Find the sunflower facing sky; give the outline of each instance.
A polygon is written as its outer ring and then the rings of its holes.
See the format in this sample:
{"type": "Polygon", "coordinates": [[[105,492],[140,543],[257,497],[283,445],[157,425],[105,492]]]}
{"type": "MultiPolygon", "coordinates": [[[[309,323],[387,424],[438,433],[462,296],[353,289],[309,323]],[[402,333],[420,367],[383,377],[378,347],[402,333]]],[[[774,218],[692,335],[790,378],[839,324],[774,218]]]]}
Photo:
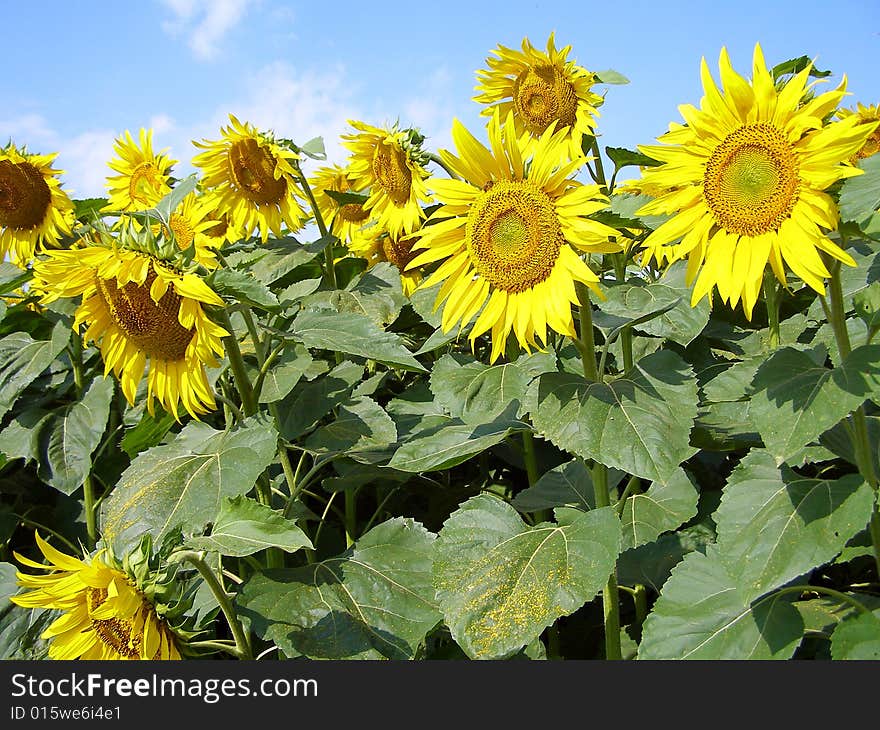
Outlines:
{"type": "Polygon", "coordinates": [[[58,176],[64,172],[50,167],[58,153],[46,155],[28,154],[23,148],[20,152],[13,144],[0,148],[0,261],[8,257],[15,263],[23,267],[34,257],[35,251],[42,247],[56,245],[62,236],[70,235],[74,206],[66,192],[62,190],[58,176]]]}
{"type": "Polygon", "coordinates": [[[170,192],[170,173],[172,166],[178,162],[164,154],[164,150],[157,154],[153,151],[152,140],[153,131],[141,128],[139,135],[139,143],[135,141],[128,130],[114,142],[115,158],[108,163],[110,168],[120,174],[107,177],[107,186],[109,193],[109,201],[104,211],[141,211],[151,208],[170,192]]]}
{"type": "MultiPolygon", "coordinates": [[[[74,329],[86,324],[84,340],[99,343],[106,374],[113,370],[129,403],[134,405],[137,388],[147,364],[147,409],[153,414],[153,401],[157,399],[167,412],[177,417],[179,402],[194,417],[215,409],[215,399],[207,378],[206,367],[218,367],[217,357],[224,352],[221,338],[229,334],[209,319],[202,305],[223,306],[223,300],[195,274],[182,272],[144,251],[98,243],[75,249],[51,252],[35,265],[34,287],[44,293],[41,302],[45,304],[62,297],[83,296],[75,315],[74,329]]],[[[134,231],[122,231],[121,236],[135,236],[134,231]]],[[[138,235],[149,235],[148,229],[138,235]]]]}
{"type": "Polygon", "coordinates": [[[552,32],[548,39],[546,53],[536,49],[527,38],[522,41],[522,52],[500,45],[493,51],[499,58],[487,57],[488,70],[478,70],[475,101],[489,105],[481,114],[491,116],[497,108],[503,118],[512,110],[517,132],[537,138],[555,121],[557,130],[564,131],[571,159],[582,156],[582,138],[592,134],[602,97],[592,92],[591,88],[598,80],[594,74],[567,57],[571,46],[556,50],[554,36],[552,32]]]}
{"type": "Polygon", "coordinates": [[[733,70],[725,48],[720,53],[721,88],[717,87],[703,58],[701,71],[704,93],[700,109],[688,104],[679,107],[687,125],[671,124],[669,132],[658,138],[660,145],[639,146],[640,151],[665,164],[644,170],[643,183],[673,190],[644,205],[637,214],[672,214],[672,218],[653,231],[644,242],[647,259],[654,257],[660,265],[688,256],[687,282],[696,281],[691,299],[694,304],[716,288],[723,301],[735,307],[740,300],[749,319],[759,295],[767,262],[779,281],[786,284],[786,266],[815,291],[824,294],[823,280],[830,275],[820,251],[851,266],[854,259],[829,239],[825,230],[837,229],[837,207],[825,190],[836,181],[862,172],[845,163],[861,149],[876,127],[876,123],[864,124],[857,114],[838,121],[824,122],[834,112],[845,93],[846,77],[837,88],[805,100],[810,69],[806,68],[777,90],[759,45],[755,45],[751,84],[733,70]]]}
{"type": "Polygon", "coordinates": [[[585,159],[568,159],[568,131],[551,126],[532,144],[518,136],[511,112],[502,126],[497,111],[488,124],[489,150],[455,120],[452,133],[460,158],[442,149],[441,158],[463,180],[432,178],[430,184],[442,206],[432,215],[414,247],[421,252],[409,263],[409,269],[439,261],[443,262],[422,285],[426,288],[444,280],[434,306],[445,303],[441,321],[445,333],[459,321],[462,327],[483,308],[470,333],[471,342],[491,328],[492,349],[490,359],[493,363],[504,351],[506,339],[512,329],[522,348],[539,347],[536,339],[546,344],[548,327],[564,335],[575,336],[570,305],[577,302],[575,282],[580,281],[599,293],[598,278],[579,255],[620,251],[620,245],[609,240],[617,234],[616,230],[584,217],[607,206],[608,201],[596,185],[585,185],[572,178],[585,159]]]}
{"type": "Polygon", "coordinates": [[[114,566],[114,562],[104,550],[85,561],[61,552],[50,545],[36,533],[35,537],[38,547],[50,564],[41,564],[15,553],[16,559],[24,566],[49,572],[46,576],[17,572],[18,584],[30,590],[9,597],[13,603],[23,607],[61,610],[62,614],[42,633],[41,638],[49,640],[49,658],[55,660],[176,660],[181,658],[175,635],[151,603],[126,574],[114,566]]]}
{"type": "Polygon", "coordinates": [[[297,198],[303,195],[295,180],[296,173],[291,163],[300,158],[296,153],[276,143],[271,135],[257,130],[252,124],[241,122],[230,113],[231,126],[221,128],[222,139],[214,141],[193,142],[194,146],[206,150],[193,158],[193,164],[203,169],[202,185],[217,199],[217,215],[228,215],[230,227],[244,237],[248,237],[257,229],[263,243],[267,241],[270,232],[280,237],[282,224],[291,232],[299,230],[307,217],[297,198]]]}
{"type": "Polygon", "coordinates": [[[379,128],[357,121],[349,120],[349,124],[358,131],[354,134],[342,135],[345,145],[352,153],[349,159],[349,177],[356,190],[370,189],[369,196],[363,207],[380,226],[394,236],[413,233],[419,228],[425,216],[420,204],[432,202],[425,183],[428,173],[414,157],[408,143],[408,134],[406,130],[398,130],[396,126],[389,128],[379,128]]]}

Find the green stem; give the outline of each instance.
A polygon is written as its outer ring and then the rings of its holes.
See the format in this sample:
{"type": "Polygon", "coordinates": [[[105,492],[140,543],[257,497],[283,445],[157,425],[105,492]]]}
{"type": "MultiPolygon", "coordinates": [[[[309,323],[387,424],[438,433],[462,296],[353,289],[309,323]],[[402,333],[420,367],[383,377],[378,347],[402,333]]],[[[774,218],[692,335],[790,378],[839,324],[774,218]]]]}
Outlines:
{"type": "MultiPolygon", "coordinates": [[[[624,372],[630,372],[633,367],[632,329],[628,327],[621,332],[621,346],[623,357],[624,372]]],[[[613,263],[617,280],[621,283],[625,283],[626,279],[626,258],[624,253],[612,254],[613,263]]]]}
{"type": "Polygon", "coordinates": [[[439,166],[453,179],[460,179],[458,175],[452,170],[446,164],[439,155],[432,153],[428,153],[427,156],[429,160],[435,163],[439,166]]]}
{"type": "Polygon", "coordinates": [[[771,349],[775,349],[779,347],[780,343],[780,329],[779,310],[780,306],[779,291],[779,286],[775,276],[771,270],[765,271],[763,286],[769,326],[769,342],[771,349]]]}
{"type": "Polygon", "coordinates": [[[231,322],[228,312],[224,309],[222,315],[225,327],[230,334],[224,338],[224,343],[235,380],[236,386],[241,399],[243,412],[246,417],[256,414],[257,408],[252,385],[248,376],[238,340],[231,322]]]}
{"type": "Polygon", "coordinates": [[[229,596],[223,588],[215,574],[204,561],[204,553],[192,551],[182,551],[172,556],[179,562],[184,560],[190,562],[198,571],[215,597],[227,621],[235,641],[236,655],[241,659],[253,659],[249,638],[235,612],[229,596]]]}
{"type": "MultiPolygon", "coordinates": [[[[602,593],[605,634],[605,649],[606,659],[617,660],[622,658],[620,638],[619,595],[617,580],[617,568],[615,564],[602,593]]],[[[591,470],[594,486],[595,501],[597,509],[610,506],[607,476],[607,466],[596,462],[591,470]]]]}
{"type": "Polygon", "coordinates": [[[529,487],[534,485],[538,479],[538,475],[533,435],[531,431],[525,431],[522,433],[523,447],[523,452],[529,487]]]}
{"type": "MultiPolygon", "coordinates": [[[[869,436],[864,405],[860,405],[853,413],[851,417],[852,433],[851,440],[859,472],[875,493],[874,504],[869,526],[877,572],[880,576],[880,507],[877,500],[880,495],[880,486],[874,464],[874,455],[869,436]]],[[[836,261],[832,264],[829,286],[829,302],[823,304],[835,335],[841,362],[851,353],[851,345],[846,324],[846,313],[843,300],[842,287],[840,279],[840,262],[836,261]]]]}
{"type": "Polygon", "coordinates": [[[585,377],[589,382],[599,382],[599,374],[596,362],[595,351],[595,343],[592,318],[592,307],[588,288],[582,282],[575,282],[576,293],[580,304],[579,309],[580,338],[579,343],[579,349],[581,353],[584,373],[585,377]]]}
{"type": "Polygon", "coordinates": [[[788,593],[799,593],[810,592],[823,593],[851,606],[862,613],[872,614],[871,609],[853,597],[831,588],[820,586],[805,584],[807,585],[794,585],[781,588],[764,597],[759,603],[777,596],[788,593]]]}
{"type": "MultiPolygon", "coordinates": [[[[309,201],[317,225],[322,237],[328,237],[328,229],[307,179],[300,167],[298,163],[294,162],[294,167],[304,192],[309,201]]],[[[324,251],[325,265],[325,272],[328,284],[334,290],[338,289],[335,267],[335,263],[333,259],[333,245],[330,241],[324,251]]]]}

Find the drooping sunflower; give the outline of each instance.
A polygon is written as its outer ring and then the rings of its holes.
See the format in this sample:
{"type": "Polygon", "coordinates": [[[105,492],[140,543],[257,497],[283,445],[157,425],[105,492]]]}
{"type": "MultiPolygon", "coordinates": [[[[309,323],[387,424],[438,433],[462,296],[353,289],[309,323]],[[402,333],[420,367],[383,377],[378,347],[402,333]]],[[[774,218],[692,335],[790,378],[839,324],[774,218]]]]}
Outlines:
{"type": "Polygon", "coordinates": [[[70,235],[74,206],[66,192],[61,189],[61,183],[58,176],[64,172],[50,167],[58,153],[46,155],[28,154],[26,149],[19,150],[11,143],[0,150],[0,261],[8,257],[22,268],[33,258],[37,249],[56,245],[63,236],[70,235]]]}
{"type": "MultiPolygon", "coordinates": [[[[855,115],[863,122],[880,122],[880,105],[865,106],[859,102],[855,110],[843,109],[838,109],[838,116],[842,119],[855,115]]],[[[850,162],[854,164],[860,159],[864,159],[880,152],[880,126],[877,126],[859,150],[850,158],[850,162]]]]}
{"type": "Polygon", "coordinates": [[[821,251],[851,266],[855,261],[828,238],[825,230],[836,230],[838,214],[835,203],[825,190],[839,180],[862,172],[845,162],[862,147],[877,125],[863,123],[857,116],[826,123],[845,93],[846,77],[837,88],[805,100],[810,68],[806,68],[777,90],[759,45],[755,45],[751,84],[733,70],[726,49],[720,52],[721,88],[717,87],[703,58],[701,72],[705,94],[700,109],[688,104],[679,107],[687,125],[670,124],[670,131],[658,138],[660,145],[639,146],[640,151],[664,163],[643,171],[643,183],[672,189],[639,209],[638,214],[673,214],[672,218],[654,230],[644,242],[647,256],[661,264],[688,256],[687,282],[696,281],[691,299],[694,304],[716,288],[722,299],[734,308],[741,299],[746,316],[751,318],[768,260],[777,279],[786,284],[786,266],[814,290],[824,294],[823,280],[830,275],[820,255],[821,251]]]}
{"type": "Polygon", "coordinates": [[[344,243],[354,241],[364,237],[361,230],[369,217],[369,212],[365,210],[362,203],[352,202],[343,204],[324,192],[328,190],[340,193],[360,193],[364,189],[356,185],[349,170],[338,165],[320,167],[308,181],[315,196],[319,211],[325,224],[329,226],[330,232],[344,243]]]}
{"type": "Polygon", "coordinates": [[[376,226],[364,228],[362,234],[347,244],[349,251],[353,254],[367,261],[367,270],[381,262],[389,262],[396,266],[400,274],[401,284],[403,294],[408,297],[417,289],[423,278],[421,270],[406,270],[410,263],[419,253],[415,248],[415,240],[410,237],[393,237],[376,226]]]}
{"type": "Polygon", "coordinates": [[[349,172],[353,185],[359,190],[370,188],[369,196],[362,208],[394,237],[411,233],[418,229],[425,217],[421,204],[432,202],[425,183],[428,173],[416,158],[414,135],[411,131],[397,129],[396,125],[389,128],[378,128],[359,121],[349,120],[349,124],[359,132],[342,136],[345,145],[352,153],[349,159],[349,172]]]}
{"type": "Polygon", "coordinates": [[[582,155],[582,138],[592,134],[603,98],[590,90],[598,80],[597,76],[567,57],[571,49],[570,45],[556,50],[553,32],[548,39],[546,53],[536,49],[526,37],[522,43],[522,52],[500,45],[493,51],[499,58],[487,57],[488,70],[478,70],[475,101],[489,105],[482,111],[482,115],[491,116],[497,108],[503,119],[512,110],[517,132],[537,139],[554,121],[558,130],[565,131],[570,156],[574,160],[582,155]]]}
{"type": "Polygon", "coordinates": [[[115,158],[108,163],[109,167],[120,174],[107,177],[107,186],[109,193],[108,203],[103,210],[110,211],[141,211],[151,208],[170,192],[170,173],[172,166],[178,162],[165,154],[165,149],[155,154],[152,144],[153,131],[141,128],[138,143],[127,129],[114,143],[115,158]]]}
{"type": "Polygon", "coordinates": [[[41,638],[49,640],[49,658],[56,660],[177,660],[181,658],[176,636],[154,606],[126,573],[119,569],[107,551],[100,551],[85,561],[57,550],[40,537],[38,532],[35,536],[38,547],[50,564],[44,565],[16,553],[15,557],[21,564],[38,570],[49,571],[49,575],[35,575],[17,572],[18,584],[31,590],[9,597],[14,604],[28,608],[56,609],[64,612],[43,633],[41,638]]]}
{"type": "Polygon", "coordinates": [[[304,196],[294,179],[296,174],[291,162],[300,159],[298,154],[278,144],[270,134],[259,131],[249,123],[243,123],[230,113],[231,126],[221,128],[222,139],[214,141],[193,142],[194,146],[206,150],[193,158],[193,164],[204,171],[202,183],[216,199],[217,214],[228,214],[231,227],[243,237],[248,237],[257,229],[264,244],[270,233],[280,237],[283,223],[291,233],[297,231],[303,224],[307,217],[297,198],[304,196]]]}
{"type": "Polygon", "coordinates": [[[43,294],[41,303],[48,303],[62,297],[83,297],[75,313],[74,328],[86,325],[84,340],[98,342],[105,365],[105,376],[112,370],[119,379],[127,401],[134,406],[137,389],[148,363],[146,405],[152,414],[154,399],[177,418],[179,402],[194,418],[217,407],[205,368],[218,366],[217,356],[224,354],[221,338],[229,333],[209,319],[202,305],[223,306],[223,301],[198,275],[181,271],[149,251],[150,230],[127,228],[118,233],[119,240],[105,233],[96,243],[69,250],[51,252],[34,266],[34,287],[43,294]],[[126,238],[139,237],[139,245],[128,248],[126,238]]]}
{"type": "Polygon", "coordinates": [[[489,150],[476,139],[456,120],[451,134],[461,157],[441,149],[442,160],[463,180],[431,178],[429,184],[442,204],[419,233],[416,249],[421,251],[409,264],[410,269],[442,260],[441,265],[421,284],[424,288],[445,280],[438,293],[435,307],[446,301],[441,319],[444,333],[460,321],[462,327],[483,308],[470,333],[471,342],[491,328],[493,363],[503,351],[508,334],[513,331],[522,348],[538,347],[536,339],[546,344],[547,327],[565,335],[575,336],[570,305],[577,302],[575,281],[581,282],[600,294],[597,277],[578,254],[620,251],[615,229],[584,217],[605,207],[609,202],[596,185],[585,185],[572,178],[585,159],[569,160],[567,130],[556,130],[554,123],[532,143],[518,136],[511,112],[502,126],[498,112],[488,123],[489,150]]]}

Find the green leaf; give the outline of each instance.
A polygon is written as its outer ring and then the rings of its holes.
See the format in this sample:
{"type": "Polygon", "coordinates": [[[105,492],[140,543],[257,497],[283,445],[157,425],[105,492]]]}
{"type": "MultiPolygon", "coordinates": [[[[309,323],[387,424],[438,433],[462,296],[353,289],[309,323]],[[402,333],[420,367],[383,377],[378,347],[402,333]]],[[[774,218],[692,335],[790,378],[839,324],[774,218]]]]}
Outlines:
{"type": "Polygon", "coordinates": [[[388,366],[416,372],[425,372],[425,368],[418,362],[406,348],[398,335],[383,330],[368,318],[362,315],[329,311],[303,311],[297,316],[292,325],[292,334],[310,348],[323,349],[341,352],[375,360],[388,366]]]}
{"type": "Polygon", "coordinates": [[[308,371],[313,362],[312,356],[305,347],[297,343],[286,347],[278,358],[267,371],[259,395],[259,403],[271,403],[285,398],[308,371]]]}
{"type": "Polygon", "coordinates": [[[831,637],[831,652],[833,660],[880,660],[880,617],[872,613],[862,613],[846,618],[837,625],[831,637]]]}
{"type": "MultiPolygon", "coordinates": [[[[823,433],[819,440],[820,444],[835,454],[845,459],[854,466],[858,467],[858,461],[853,446],[849,422],[843,421],[834,427],[823,433]]],[[[880,416],[868,416],[866,419],[869,443],[874,444],[880,443],[880,416]]],[[[875,472],[880,474],[880,450],[874,448],[873,457],[875,472]]]]}
{"type": "Polygon", "coordinates": [[[803,637],[803,624],[799,614],[786,596],[773,595],[753,603],[747,594],[742,591],[728,573],[717,546],[709,544],[705,555],[699,552],[689,553],[672,571],[643,626],[643,634],[638,659],[789,659],[803,637]]]}
{"type": "Polygon", "coordinates": [[[280,403],[279,410],[282,415],[281,434],[287,439],[292,441],[308,431],[336,406],[348,400],[353,389],[362,380],[364,367],[349,361],[343,361],[327,374],[319,376],[312,381],[300,381],[280,403]]]}
{"type": "Polygon", "coordinates": [[[841,188],[839,202],[839,214],[842,221],[852,221],[862,226],[867,224],[880,207],[880,155],[875,155],[858,161],[856,166],[864,170],[864,174],[845,179],[841,188]]]}
{"type": "Polygon", "coordinates": [[[130,458],[135,458],[139,452],[159,444],[176,421],[173,416],[163,411],[159,411],[154,415],[145,412],[136,426],[126,431],[120,443],[121,447],[130,458]]]}
{"type": "Polygon", "coordinates": [[[880,328],[880,282],[875,281],[867,287],[855,295],[853,301],[856,313],[865,323],[869,330],[873,329],[880,328]]]}
{"type": "Polygon", "coordinates": [[[69,325],[60,320],[54,327],[49,340],[34,340],[26,332],[15,332],[0,339],[0,419],[4,416],[24,390],[29,385],[46,369],[63,350],[69,341],[71,331],[69,325]]]}
{"type": "Polygon", "coordinates": [[[368,397],[357,397],[339,406],[335,420],[313,432],[305,441],[305,448],[316,453],[346,453],[354,458],[353,454],[365,451],[380,449],[397,441],[397,431],[393,420],[375,401],[368,397]]]}
{"type": "Polygon", "coordinates": [[[685,471],[678,468],[667,481],[655,481],[647,491],[627,498],[621,515],[622,527],[621,551],[632,548],[654,541],[663,533],[675,529],[696,515],[699,494],[685,471]]]}
{"type": "Polygon", "coordinates": [[[40,436],[46,423],[53,419],[54,412],[39,408],[28,408],[19,413],[0,433],[0,452],[10,461],[15,459],[22,458],[27,462],[40,460],[41,449],[40,436]]]}
{"type": "Polygon", "coordinates": [[[186,178],[177,182],[174,188],[159,201],[153,209],[144,212],[148,214],[153,213],[157,214],[166,226],[169,222],[172,214],[182,202],[186,196],[195,191],[198,184],[198,178],[196,174],[192,174],[186,178]]]}
{"type": "Polygon", "coordinates": [[[338,290],[330,294],[330,303],[339,312],[351,312],[364,315],[381,327],[385,327],[392,323],[408,300],[402,293],[400,275],[397,267],[386,262],[380,262],[351,282],[346,290],[338,290]]]}
{"type": "Polygon", "coordinates": [[[270,547],[277,547],[287,552],[292,553],[304,547],[312,549],[313,545],[307,536],[294,522],[283,517],[281,513],[242,495],[231,498],[227,497],[221,502],[219,514],[215,520],[209,536],[192,537],[184,542],[188,547],[234,557],[243,557],[270,547]]]}
{"type": "Polygon", "coordinates": [[[304,244],[292,236],[279,239],[272,239],[265,245],[261,245],[256,251],[231,254],[226,258],[231,266],[246,270],[258,281],[268,286],[280,281],[297,267],[310,262],[321,253],[334,238],[329,236],[310,243],[304,244]]]}
{"type": "Polygon", "coordinates": [[[608,84],[621,85],[630,83],[629,79],[622,74],[612,69],[596,72],[595,72],[598,82],[608,84]]]}
{"type": "Polygon", "coordinates": [[[765,451],[755,449],[744,458],[730,476],[719,507],[713,516],[717,526],[718,544],[730,577],[735,581],[740,593],[750,600],[754,599],[831,560],[843,549],[848,540],[864,528],[870,518],[873,502],[873,490],[857,475],[850,474],[834,480],[801,477],[785,464],[777,468],[771,455],[765,451]]]}
{"type": "Polygon", "coordinates": [[[528,429],[528,425],[513,418],[508,414],[504,414],[491,423],[474,426],[444,416],[428,418],[423,429],[401,436],[400,445],[386,466],[406,472],[421,472],[448,469],[482,452],[504,440],[510,433],[528,429]]]}
{"type": "Polygon", "coordinates": [[[611,197],[611,211],[625,219],[632,219],[642,223],[649,228],[654,229],[658,228],[661,224],[669,220],[671,216],[665,215],[638,215],[637,211],[654,199],[649,196],[617,193],[611,197]]]}
{"type": "Polygon", "coordinates": [[[43,453],[38,474],[43,481],[67,495],[71,494],[82,485],[92,466],[91,455],[100,442],[106,425],[114,392],[114,379],[99,377],[94,379],[80,401],[73,404],[45,424],[41,430],[42,449],[43,453]]]}
{"type": "Polygon", "coordinates": [[[0,295],[6,295],[18,289],[32,278],[33,272],[29,270],[25,271],[10,262],[4,261],[0,263],[0,295]]]}
{"type": "Polygon", "coordinates": [[[644,584],[655,592],[660,593],[673,568],[688,554],[695,551],[704,553],[707,545],[714,543],[715,537],[714,531],[705,524],[699,523],[686,528],[661,535],[657,540],[622,552],[618,560],[618,581],[620,585],[629,585],[644,584]]]}
{"type": "Polygon", "coordinates": [[[112,544],[118,555],[124,555],[135,546],[145,533],[151,534],[155,545],[167,535],[181,527],[185,536],[201,533],[209,519],[218,513],[223,498],[246,493],[254,486],[257,478],[272,461],[276,452],[277,436],[275,431],[264,423],[252,419],[233,431],[217,431],[202,424],[189,424],[171,444],[154,447],[138,455],[124,473],[111,495],[102,503],[101,516],[102,533],[112,544]]]}
{"type": "Polygon", "coordinates": [[[318,136],[309,140],[299,147],[299,151],[311,158],[317,160],[326,160],[327,157],[323,137],[318,136]]]}
{"type": "Polygon", "coordinates": [[[216,292],[260,309],[271,312],[277,312],[280,307],[279,301],[273,292],[264,284],[248,273],[229,269],[219,269],[212,274],[211,283],[216,292]]]}
{"type": "Polygon", "coordinates": [[[474,361],[461,365],[450,355],[444,355],[434,364],[430,378],[431,388],[437,401],[455,417],[470,425],[488,423],[515,404],[514,411],[518,409],[531,379],[515,362],[490,366],[474,361]]]}
{"type": "Polygon", "coordinates": [[[623,148],[606,146],[605,151],[610,160],[614,163],[615,170],[619,170],[627,166],[634,166],[651,167],[661,165],[661,162],[639,152],[623,148]]]}
{"type": "Polygon", "coordinates": [[[261,638],[274,642],[289,656],[302,656],[315,659],[412,659],[427,633],[442,619],[436,608],[431,578],[434,535],[412,519],[398,517],[377,526],[361,537],[352,548],[339,556],[303,567],[254,574],[243,586],[236,600],[239,612],[249,621],[252,630],[261,638]]]}
{"type": "Polygon", "coordinates": [[[76,219],[84,223],[91,223],[97,218],[101,218],[101,211],[109,202],[108,198],[103,198],[98,197],[94,198],[73,200],[74,206],[74,214],[76,219]]]}
{"type": "Polygon", "coordinates": [[[620,523],[611,507],[584,512],[562,508],[557,511],[558,523],[545,523],[529,528],[510,505],[495,496],[482,494],[468,500],[444,522],[435,547],[434,582],[441,611],[454,639],[470,658],[491,659],[509,656],[533,640],[559,617],[572,613],[594,597],[605,584],[619,552],[620,523]]]}
{"type": "Polygon", "coordinates": [[[772,68],[771,73],[774,79],[779,79],[782,75],[797,74],[809,67],[810,71],[809,75],[812,77],[822,78],[831,75],[831,71],[822,71],[812,66],[813,60],[807,56],[801,56],[778,64],[772,68]]]}
{"type": "Polygon", "coordinates": [[[751,399],[750,415],[767,448],[780,462],[791,457],[862,404],[868,398],[880,391],[880,344],[856,348],[845,359],[840,367],[829,369],[817,364],[809,353],[789,347],[777,351],[758,369],[753,385],[755,391],[751,399]]]}
{"type": "Polygon", "coordinates": [[[322,191],[334,200],[340,207],[351,204],[358,205],[363,205],[369,199],[369,195],[361,193],[349,192],[343,192],[327,189],[322,191]]]}
{"type": "Polygon", "coordinates": [[[653,481],[670,479],[680,463],[697,452],[689,443],[689,434],[697,413],[697,384],[690,367],[676,354],[663,350],[641,359],[630,373],[609,383],[588,383],[581,377],[564,373],[544,374],[531,384],[526,401],[536,430],[558,447],[587,459],[592,459],[653,481]]]}
{"type": "Polygon", "coordinates": [[[518,493],[510,503],[521,512],[532,512],[562,506],[576,507],[586,511],[595,507],[595,492],[591,474],[581,459],[575,459],[545,472],[532,486],[518,493]]]}

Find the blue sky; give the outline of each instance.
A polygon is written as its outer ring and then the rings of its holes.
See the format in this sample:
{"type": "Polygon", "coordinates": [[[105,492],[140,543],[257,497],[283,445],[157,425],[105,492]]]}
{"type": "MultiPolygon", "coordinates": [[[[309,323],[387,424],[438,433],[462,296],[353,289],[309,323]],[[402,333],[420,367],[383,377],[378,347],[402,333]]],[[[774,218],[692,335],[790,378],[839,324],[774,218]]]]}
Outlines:
{"type": "Polygon", "coordinates": [[[126,130],[153,127],[155,146],[169,147],[179,175],[191,171],[192,139],[216,139],[228,113],[301,142],[324,135],[332,161],[345,161],[337,136],[348,130],[346,120],[353,117],[376,125],[396,119],[423,128],[430,148],[449,147],[451,121],[456,116],[484,139],[478,105],[471,101],[476,73],[497,43],[517,47],[525,36],[542,48],[554,30],[558,46],[572,44],[572,57],[591,70],[614,68],[631,79],[629,86],[609,86],[598,127],[603,145],[631,147],[651,142],[673,121],[681,121],[676,106],[700,100],[699,61],[704,55],[717,76],[718,51],[726,44],[737,71],[749,76],[753,44],[760,41],[769,65],[800,55],[815,57],[817,66],[848,77],[848,105],[880,103],[880,4],[879,0],[694,2],[627,0],[623,2],[462,2],[393,4],[272,0],[144,0],[136,3],[54,0],[25,3],[4,1],[4,70],[0,78],[0,144],[10,138],[36,152],[60,152],[56,165],[65,170],[64,183],[76,198],[102,194],[114,138],[126,130]]]}

